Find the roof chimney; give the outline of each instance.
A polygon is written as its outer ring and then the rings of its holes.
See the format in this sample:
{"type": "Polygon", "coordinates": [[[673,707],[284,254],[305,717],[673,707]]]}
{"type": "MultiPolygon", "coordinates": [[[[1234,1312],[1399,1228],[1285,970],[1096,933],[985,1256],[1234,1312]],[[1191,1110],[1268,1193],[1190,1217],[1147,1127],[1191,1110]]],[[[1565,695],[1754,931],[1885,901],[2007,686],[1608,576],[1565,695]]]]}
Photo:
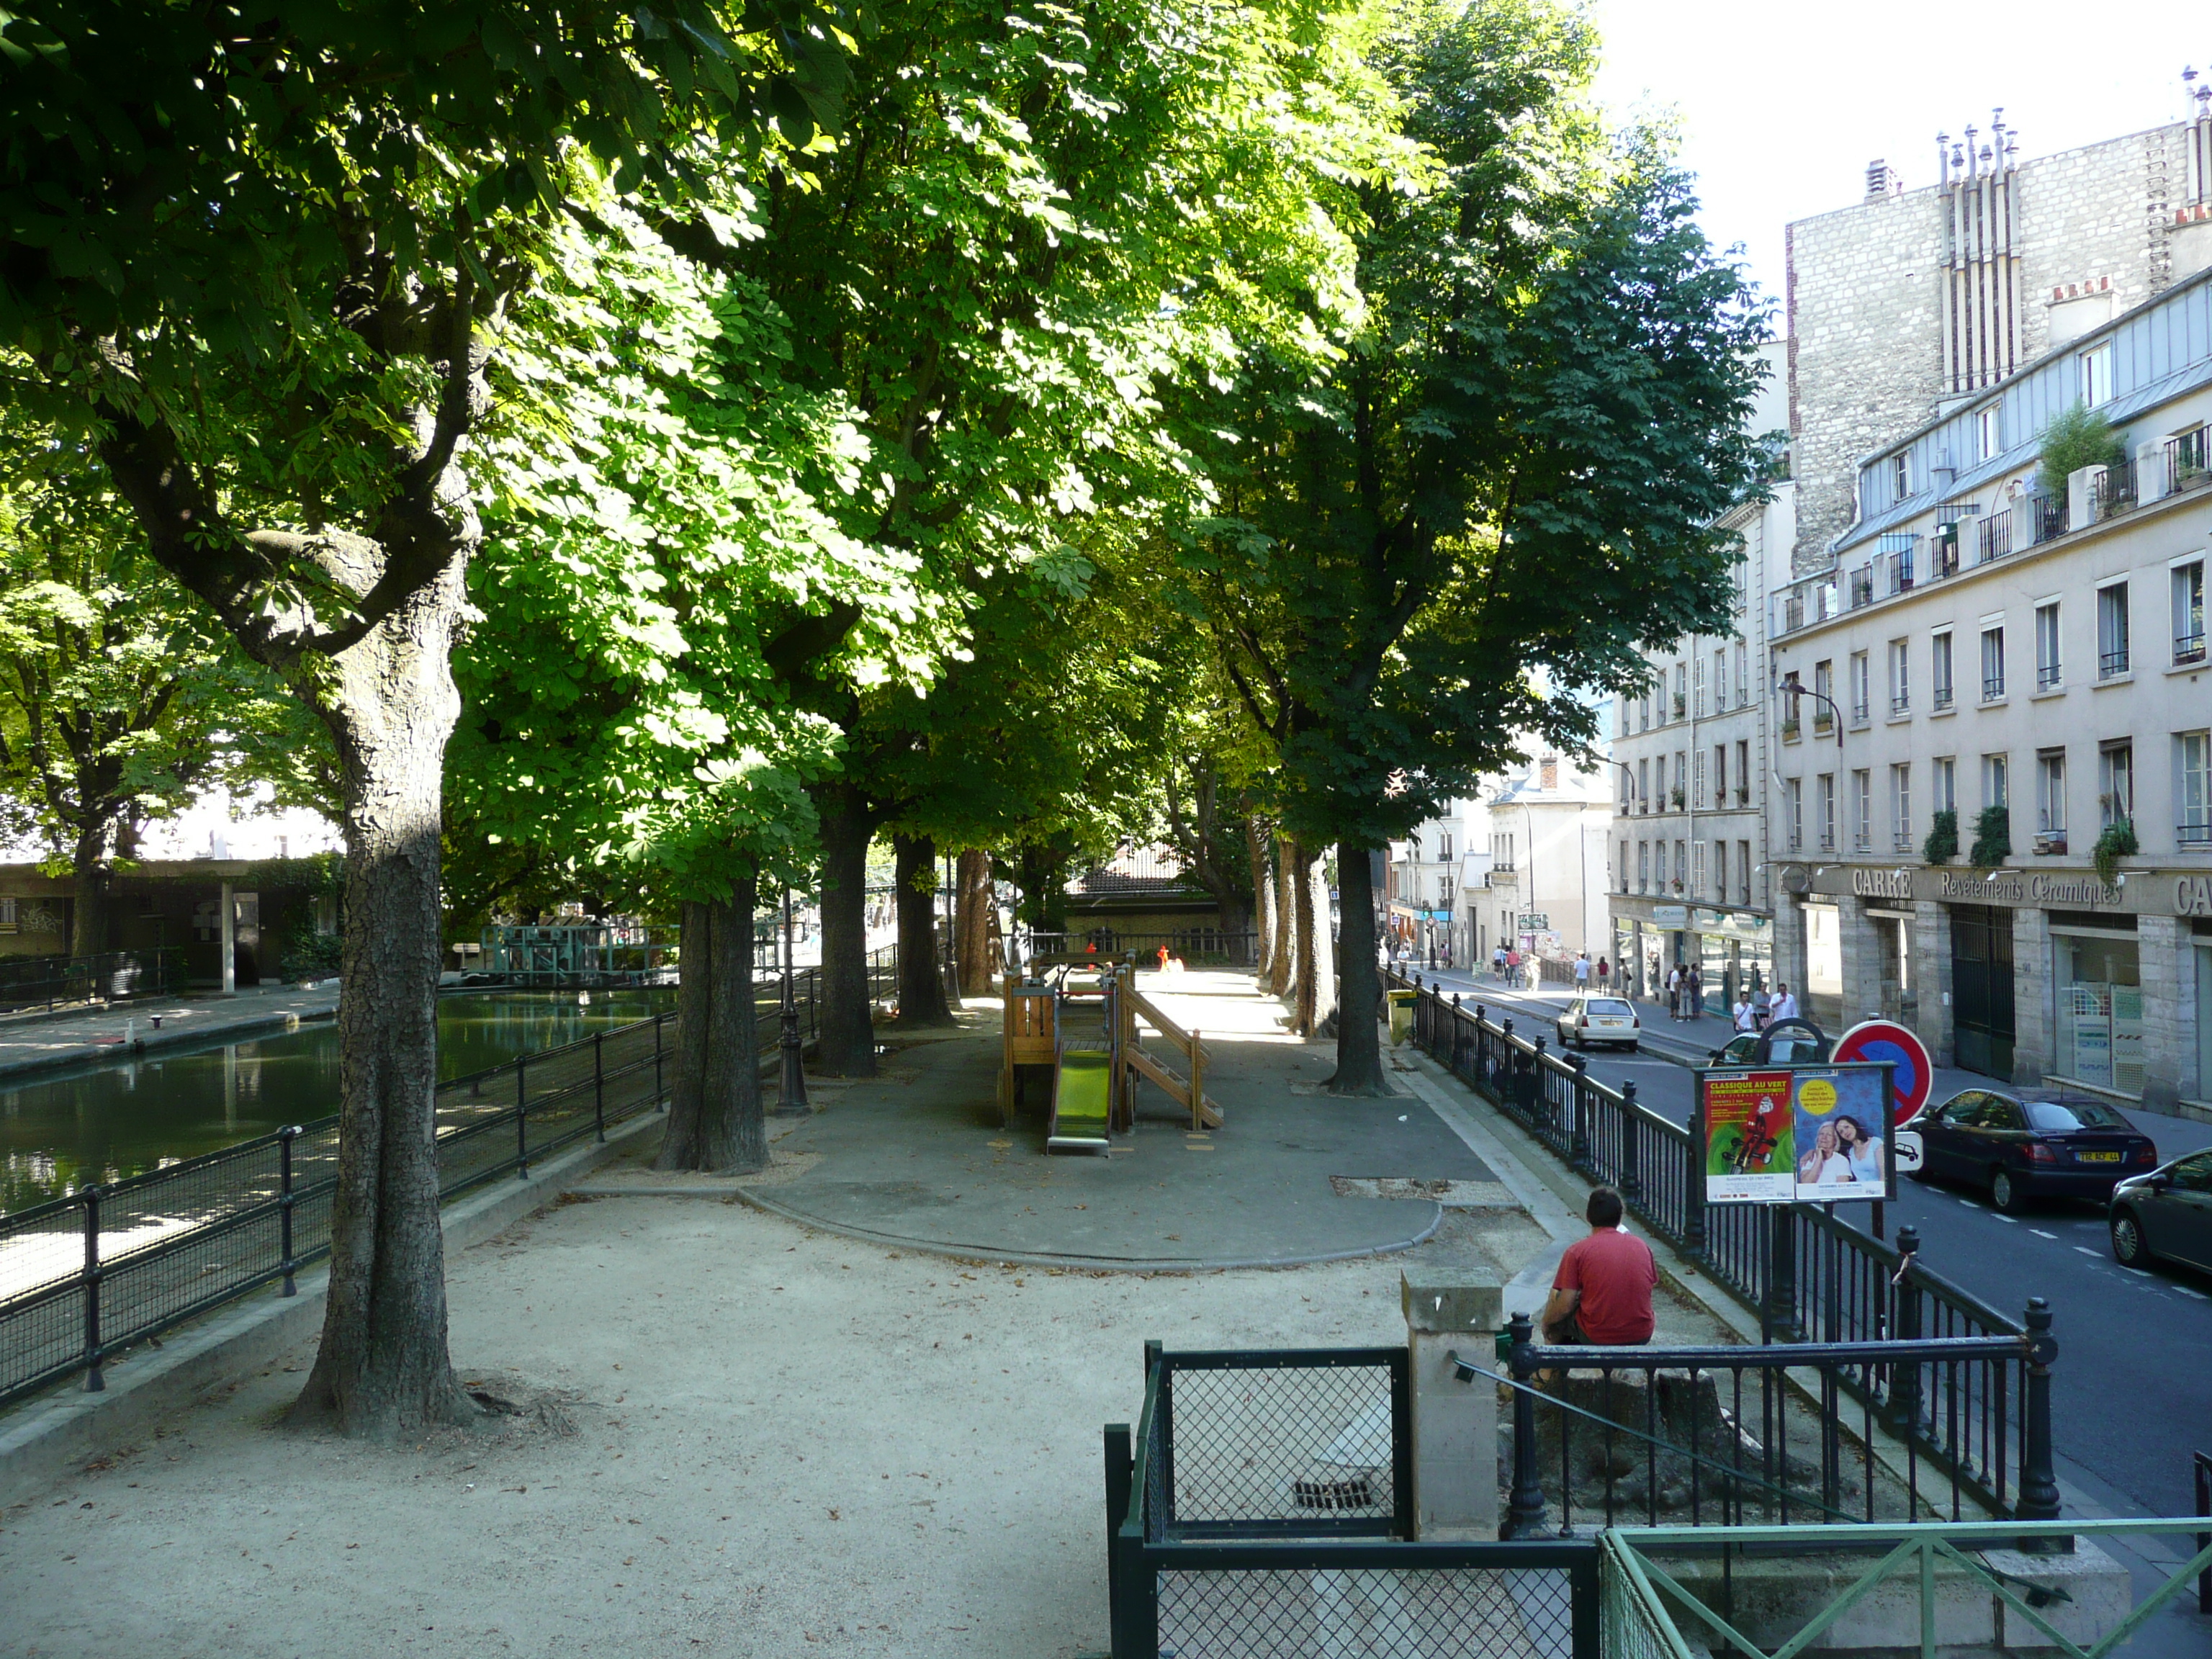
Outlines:
{"type": "Polygon", "coordinates": [[[1866,170],[1865,201],[1870,202],[1883,199],[1903,191],[1902,178],[1881,158],[1870,162],[1866,170]]]}

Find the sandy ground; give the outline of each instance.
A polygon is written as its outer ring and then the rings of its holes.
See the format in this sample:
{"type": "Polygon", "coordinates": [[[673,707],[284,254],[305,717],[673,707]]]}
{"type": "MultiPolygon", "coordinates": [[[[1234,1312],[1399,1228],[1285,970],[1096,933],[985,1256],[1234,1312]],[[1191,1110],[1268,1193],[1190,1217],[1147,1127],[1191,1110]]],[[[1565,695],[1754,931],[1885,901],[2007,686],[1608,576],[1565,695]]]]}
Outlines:
{"type": "Polygon", "coordinates": [[[624,1198],[562,1204],[450,1263],[453,1352],[470,1380],[556,1391],[574,1432],[537,1429],[379,1451],[275,1426],[305,1372],[307,1350],[176,1422],[167,1436],[0,1517],[0,1654],[196,1656],[826,1654],[1060,1659],[1106,1648],[1101,1424],[1137,1415],[1144,1338],[1178,1346],[1401,1342],[1398,1276],[1407,1262],[1492,1256],[1508,1273],[1543,1247],[1543,1234],[1517,1211],[1464,1213],[1419,1253],[1291,1270],[1147,1276],[972,1265],[850,1242],[714,1199],[624,1198]]]}

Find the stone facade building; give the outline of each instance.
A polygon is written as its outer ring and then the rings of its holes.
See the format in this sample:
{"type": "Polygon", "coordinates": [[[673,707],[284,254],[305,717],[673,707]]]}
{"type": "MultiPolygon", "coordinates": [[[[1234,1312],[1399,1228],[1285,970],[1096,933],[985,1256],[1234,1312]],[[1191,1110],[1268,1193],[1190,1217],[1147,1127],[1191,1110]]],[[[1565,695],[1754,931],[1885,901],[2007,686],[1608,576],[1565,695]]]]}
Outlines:
{"type": "Polygon", "coordinates": [[[2212,276],[2188,276],[1877,450],[1855,471],[1855,521],[1832,543],[1832,568],[1784,586],[1770,601],[1779,708],[1774,838],[1786,896],[1776,915],[1778,970],[1807,981],[1808,1011],[1826,1025],[1879,1013],[1913,1023],[1939,1060],[2024,1083],[2050,1079],[2170,1109],[2212,1104],[2212,662],[2206,651],[2206,582],[2212,544],[2212,276]],[[2045,433],[2077,404],[2101,416],[2118,441],[2108,461],[2044,477],[2045,433]]]}
{"type": "Polygon", "coordinates": [[[1786,240],[1790,417],[1795,474],[1799,479],[1797,573],[1826,569],[1832,541],[1854,522],[1855,470],[1860,459],[2212,263],[2212,118],[2201,95],[2197,118],[2022,161],[2017,137],[1997,115],[1986,133],[1968,125],[1960,138],[1939,140],[1936,183],[1908,191],[1883,161],[1869,167],[1865,198],[1857,205],[1791,223],[1786,240]]]}

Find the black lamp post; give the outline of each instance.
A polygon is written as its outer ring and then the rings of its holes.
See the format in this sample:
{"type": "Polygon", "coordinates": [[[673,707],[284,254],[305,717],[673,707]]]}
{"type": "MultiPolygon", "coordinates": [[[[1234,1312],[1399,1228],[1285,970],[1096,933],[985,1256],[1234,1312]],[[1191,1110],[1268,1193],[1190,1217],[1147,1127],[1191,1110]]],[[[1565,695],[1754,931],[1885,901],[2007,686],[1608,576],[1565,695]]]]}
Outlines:
{"type": "Polygon", "coordinates": [[[803,1049],[793,988],[793,911],[791,893],[787,883],[783,889],[783,958],[781,1012],[781,1066],[779,1095],[774,1115],[780,1116],[811,1115],[803,1070],[803,1049]]]}

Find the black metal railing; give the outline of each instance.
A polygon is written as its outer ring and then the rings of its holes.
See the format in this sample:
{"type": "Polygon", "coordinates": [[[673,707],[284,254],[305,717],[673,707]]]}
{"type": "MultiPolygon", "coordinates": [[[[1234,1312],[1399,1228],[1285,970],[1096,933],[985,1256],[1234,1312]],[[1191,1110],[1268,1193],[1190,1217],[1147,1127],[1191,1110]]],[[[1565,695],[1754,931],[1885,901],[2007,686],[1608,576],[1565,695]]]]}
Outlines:
{"type": "Polygon", "coordinates": [[[2021,508],[2028,532],[2028,544],[2040,544],[2065,534],[2068,529],[2068,502],[2064,496],[2031,494],[2021,497],[2021,508]]]}
{"type": "Polygon", "coordinates": [[[2208,468],[2207,428],[2200,427],[2166,441],[2164,446],[2167,494],[2212,485],[2212,468],[2208,468]]]}
{"type": "MultiPolygon", "coordinates": [[[[296,1273],[328,1254],[340,1123],[335,1115],[0,1217],[0,1405],[82,1372],[88,1391],[103,1388],[102,1366],[121,1350],[274,1281],[293,1295],[296,1273]]],[[[661,1103],[672,1077],[673,1014],[663,1014],[439,1084],[435,1091],[441,1197],[450,1199],[508,1173],[526,1176],[532,1164],[661,1103]]]]}
{"type": "Polygon", "coordinates": [[[1600,1650],[1598,1566],[1592,1540],[1414,1542],[1407,1352],[1403,1348],[1176,1353],[1146,1344],[1144,1402],[1136,1428],[1109,1423],[1103,1432],[1112,1659],[1154,1659],[1168,1652],[1240,1659],[1307,1653],[1521,1652],[1596,1659],[1600,1650]]]}
{"type": "Polygon", "coordinates": [[[179,994],[185,986],[185,952],[179,946],[76,956],[61,955],[29,957],[0,957],[0,1012],[125,1000],[179,994]]]}
{"type": "Polygon", "coordinates": [[[2123,646],[2116,649],[2100,651],[2099,672],[2100,679],[2107,679],[2129,672],[2130,654],[2127,647],[2123,646]]]}
{"type": "Polygon", "coordinates": [[[2002,673],[1994,675],[1984,675],[1983,681],[1982,699],[1984,702],[1991,702],[2002,698],[2005,694],[2005,681],[2002,673]]]}
{"type": "Polygon", "coordinates": [[[2178,845],[2185,848],[2194,848],[2212,845],[2212,817],[2183,818],[2176,826],[2176,838],[2178,845]]]}
{"type": "Polygon", "coordinates": [[[2030,1329],[2019,1336],[1888,1337],[1763,1346],[1725,1346],[1610,1349],[1540,1346],[1525,1313],[1511,1320],[1510,1370],[1496,1368],[1487,1354],[1454,1352],[1450,1357],[1462,1379],[1504,1383],[1511,1392],[1511,1469],[1502,1533],[1510,1539],[1570,1533],[1580,1522],[1746,1525],[1980,1519],[1984,1509],[2020,1520],[2056,1519],[2057,1494],[2051,1456],[2049,1311],[2038,1302],[2029,1308],[2030,1329]],[[1932,1461],[1919,1453],[1961,1411],[1974,1411],[1985,1436],[1966,1459],[1932,1461]]]}
{"type": "Polygon", "coordinates": [[[1874,598],[1874,571],[1871,564],[1858,568],[1849,574],[1849,605],[1850,609],[1857,609],[1871,604],[1874,598]]]}
{"type": "Polygon", "coordinates": [[[2037,686],[2039,690],[2047,690],[2054,688],[2060,684],[2062,678],[2062,664],[2054,659],[2039,664],[2037,669],[2037,686]]]}
{"type": "Polygon", "coordinates": [[[1141,967],[1152,965],[1162,950],[1187,964],[1216,966],[1253,966],[1257,961],[1257,933],[1250,931],[1237,932],[1209,926],[1164,931],[1127,931],[1104,926],[1062,933],[1038,933],[1025,936],[1031,955],[1094,954],[1112,958],[1135,955],[1141,967]]]}
{"type": "Polygon", "coordinates": [[[1933,708],[1939,711],[1951,708],[1954,701],[1954,688],[1949,683],[1942,683],[1935,686],[1931,695],[1933,708]]]}
{"type": "Polygon", "coordinates": [[[2013,550],[2013,520],[2011,510],[2008,509],[1989,514],[1977,527],[1978,562],[1987,563],[2008,556],[2013,550]]]}
{"type": "MultiPolygon", "coordinates": [[[[1808,1206],[1707,1205],[1695,1135],[1638,1103],[1632,1081],[1615,1090],[1589,1076],[1584,1060],[1551,1053],[1544,1036],[1516,1035],[1511,1020],[1492,1021],[1483,1009],[1393,971],[1389,985],[1415,990],[1412,1039],[1419,1048],[1500,1108],[1581,1175],[1617,1188],[1629,1208],[1656,1234],[1700,1265],[1717,1285],[1759,1316],[1768,1342],[1863,1341],[1895,1337],[2024,1337],[2027,1328],[1920,1265],[1912,1230],[1900,1227],[1896,1248],[1808,1206]]],[[[1956,1412],[1914,1427],[1917,1455],[1960,1472],[1970,1491],[1992,1461],[2005,1407],[1969,1394],[1956,1412]]]]}
{"type": "Polygon", "coordinates": [[[2178,634],[2174,639],[2173,659],[2176,666],[2203,662],[2206,657],[2206,636],[2204,629],[2199,629],[2178,634]]]}
{"type": "Polygon", "coordinates": [[[2107,465],[2091,481],[2091,520],[2102,520],[2133,508],[2138,501],[2136,465],[2131,459],[2107,465]]]}

